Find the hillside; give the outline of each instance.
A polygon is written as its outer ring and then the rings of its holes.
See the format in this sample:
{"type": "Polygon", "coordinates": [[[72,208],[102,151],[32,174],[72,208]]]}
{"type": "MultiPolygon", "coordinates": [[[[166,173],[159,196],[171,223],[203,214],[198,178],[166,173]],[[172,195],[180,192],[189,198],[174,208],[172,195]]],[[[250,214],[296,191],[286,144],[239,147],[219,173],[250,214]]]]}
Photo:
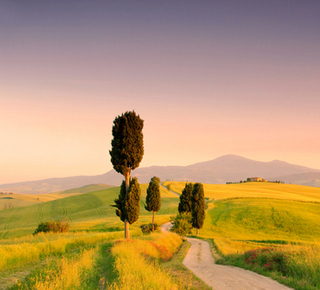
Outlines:
{"type": "MultiPolygon", "coordinates": [[[[169,180],[175,180],[199,182],[213,184],[224,184],[227,182],[235,182],[246,179],[248,177],[259,176],[268,180],[280,179],[285,181],[290,180],[290,183],[314,186],[319,185],[320,170],[310,168],[275,160],[270,162],[261,162],[234,155],[226,155],[210,161],[198,163],[187,166],[155,166],[139,168],[133,171],[132,175],[137,177],[140,183],[148,183],[153,176],[158,176],[162,181],[169,180]],[[305,174],[309,178],[301,178],[301,174],[305,174]]],[[[39,193],[56,192],[84,186],[90,184],[107,184],[119,186],[122,180],[122,175],[117,173],[114,169],[102,175],[92,176],[80,176],[61,178],[54,178],[43,180],[0,185],[0,191],[12,191],[15,193],[29,193],[27,194],[39,193]]]]}
{"type": "MultiPolygon", "coordinates": [[[[45,221],[59,221],[64,220],[70,223],[72,230],[99,230],[104,231],[107,227],[116,230],[122,229],[123,225],[121,221],[115,214],[115,209],[109,205],[114,204],[114,200],[119,194],[119,187],[110,188],[72,196],[62,195],[65,198],[35,204],[27,206],[0,210],[0,239],[2,238],[22,236],[33,233],[39,223],[45,221]]],[[[178,197],[169,192],[161,187],[162,206],[157,215],[169,215],[177,213],[178,197]]],[[[141,184],[141,208],[142,222],[144,215],[148,216],[152,215],[144,209],[144,205],[146,193],[147,184],[141,184]]]]}
{"type": "MultiPolygon", "coordinates": [[[[250,183],[232,184],[225,184],[221,185],[215,184],[204,184],[205,197],[209,198],[211,200],[219,200],[233,198],[269,198],[276,199],[295,200],[307,202],[320,202],[320,188],[306,186],[296,185],[261,182],[248,182],[250,183]]],[[[181,194],[186,182],[174,182],[168,181],[163,183],[166,186],[170,185],[170,190],[181,194]]]]}
{"type": "Polygon", "coordinates": [[[4,195],[0,195],[0,210],[5,209],[17,207],[29,206],[29,205],[41,203],[72,196],[80,194],[105,189],[113,187],[112,186],[101,184],[97,184],[93,185],[88,185],[80,188],[76,188],[60,192],[53,193],[39,194],[20,194],[4,195]]]}

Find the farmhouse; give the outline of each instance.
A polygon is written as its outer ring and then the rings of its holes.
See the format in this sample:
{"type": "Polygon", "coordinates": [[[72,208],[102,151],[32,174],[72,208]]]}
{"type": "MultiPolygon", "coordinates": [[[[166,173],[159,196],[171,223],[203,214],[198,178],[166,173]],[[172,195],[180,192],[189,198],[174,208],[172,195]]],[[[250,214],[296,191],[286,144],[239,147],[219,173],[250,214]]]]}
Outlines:
{"type": "Polygon", "coordinates": [[[268,180],[264,179],[260,178],[262,177],[251,177],[246,179],[248,180],[246,181],[251,182],[265,182],[268,180]]]}

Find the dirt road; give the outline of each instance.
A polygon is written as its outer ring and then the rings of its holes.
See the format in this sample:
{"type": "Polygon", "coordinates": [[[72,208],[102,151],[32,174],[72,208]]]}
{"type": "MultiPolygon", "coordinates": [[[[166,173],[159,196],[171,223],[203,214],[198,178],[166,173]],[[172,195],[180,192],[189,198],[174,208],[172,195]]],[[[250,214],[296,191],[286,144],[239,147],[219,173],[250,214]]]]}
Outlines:
{"type": "Polygon", "coordinates": [[[188,268],[198,277],[215,290],[230,290],[228,289],[237,290],[288,290],[293,288],[282,285],[272,279],[255,273],[250,271],[235,267],[229,266],[216,265],[210,249],[209,243],[198,239],[188,238],[187,240],[192,244],[183,262],[184,265],[188,268]]]}
{"type": "MultiPolygon", "coordinates": [[[[244,269],[230,266],[216,265],[210,249],[209,243],[202,240],[191,238],[186,239],[192,244],[182,263],[193,272],[199,278],[215,290],[228,290],[230,289],[235,290],[293,290],[293,289],[283,285],[269,278],[244,269]]],[[[171,223],[166,223],[161,227],[162,231],[167,231],[171,228],[171,223]]]]}

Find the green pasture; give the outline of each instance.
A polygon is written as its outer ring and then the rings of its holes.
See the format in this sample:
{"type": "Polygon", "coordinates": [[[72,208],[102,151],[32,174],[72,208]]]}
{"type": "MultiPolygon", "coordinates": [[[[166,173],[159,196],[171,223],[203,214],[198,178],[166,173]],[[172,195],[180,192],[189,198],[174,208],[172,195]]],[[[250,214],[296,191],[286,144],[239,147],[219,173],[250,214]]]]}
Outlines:
{"type": "Polygon", "coordinates": [[[218,201],[207,211],[205,225],[200,234],[209,238],[218,237],[228,238],[236,240],[269,241],[300,242],[304,241],[309,242],[320,241],[320,203],[312,203],[284,200],[240,198],[239,199],[225,200],[218,201]]]}
{"type": "Polygon", "coordinates": [[[115,186],[112,186],[104,184],[90,184],[92,185],[88,185],[78,188],[71,189],[60,192],[57,193],[62,194],[68,195],[66,194],[72,194],[77,193],[75,194],[83,193],[87,193],[101,190],[106,189],[108,189],[113,187],[115,186]]]}
{"type": "MultiPolygon", "coordinates": [[[[27,235],[33,233],[39,223],[46,221],[65,221],[69,222],[71,230],[81,230],[114,231],[122,229],[123,226],[121,221],[115,214],[115,208],[111,207],[119,193],[119,187],[110,188],[66,197],[46,202],[39,203],[27,206],[0,210],[0,238],[17,237],[27,235]]],[[[179,199],[171,193],[166,190],[161,188],[162,202],[162,206],[160,210],[157,214],[158,219],[155,220],[159,222],[169,221],[169,216],[176,213],[179,199]]],[[[141,184],[141,216],[139,220],[140,223],[151,222],[151,213],[147,212],[144,208],[146,194],[147,184],[141,184]]],[[[70,194],[75,193],[70,190],[70,194]]]]}

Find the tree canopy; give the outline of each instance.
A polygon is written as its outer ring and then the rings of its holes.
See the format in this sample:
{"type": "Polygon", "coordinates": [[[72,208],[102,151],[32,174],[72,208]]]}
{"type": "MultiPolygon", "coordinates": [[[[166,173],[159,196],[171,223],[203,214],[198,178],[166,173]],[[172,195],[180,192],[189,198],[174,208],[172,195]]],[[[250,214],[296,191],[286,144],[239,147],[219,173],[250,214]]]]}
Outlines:
{"type": "Polygon", "coordinates": [[[204,192],[203,185],[200,183],[195,183],[193,189],[191,202],[192,200],[192,226],[197,229],[197,235],[199,231],[203,226],[204,221],[205,217],[205,205],[204,192]]]}
{"type": "Polygon", "coordinates": [[[111,156],[111,161],[115,170],[119,173],[123,174],[125,176],[129,171],[129,175],[132,169],[133,170],[138,167],[143,157],[144,152],[143,137],[142,129],[143,129],[144,122],[134,111],[125,113],[120,116],[116,117],[113,123],[114,124],[112,130],[113,139],[111,143],[113,148],[109,152],[111,156]]]}
{"type": "Polygon", "coordinates": [[[179,213],[186,213],[190,212],[191,214],[191,203],[192,205],[191,199],[193,188],[193,184],[191,183],[187,183],[186,182],[185,187],[182,191],[182,193],[180,196],[180,202],[178,208],[179,213]]]}
{"type": "Polygon", "coordinates": [[[146,203],[145,209],[148,211],[152,211],[153,213],[152,226],[152,230],[154,230],[155,216],[155,212],[159,211],[161,207],[161,201],[160,188],[159,186],[160,180],[158,177],[154,176],[149,183],[147,190],[146,203]]]}
{"type": "Polygon", "coordinates": [[[158,177],[154,176],[149,183],[147,190],[146,203],[145,209],[148,211],[154,211],[156,212],[160,210],[161,206],[161,202],[160,189],[159,184],[160,180],[158,177]]]}
{"type": "Polygon", "coordinates": [[[141,193],[140,186],[138,182],[137,178],[133,178],[130,182],[128,193],[126,192],[126,188],[125,181],[123,181],[121,186],[120,193],[118,199],[115,199],[115,205],[111,205],[115,207],[116,207],[116,212],[117,216],[119,216],[122,221],[126,220],[131,224],[138,220],[140,212],[140,199],[141,193]]]}

